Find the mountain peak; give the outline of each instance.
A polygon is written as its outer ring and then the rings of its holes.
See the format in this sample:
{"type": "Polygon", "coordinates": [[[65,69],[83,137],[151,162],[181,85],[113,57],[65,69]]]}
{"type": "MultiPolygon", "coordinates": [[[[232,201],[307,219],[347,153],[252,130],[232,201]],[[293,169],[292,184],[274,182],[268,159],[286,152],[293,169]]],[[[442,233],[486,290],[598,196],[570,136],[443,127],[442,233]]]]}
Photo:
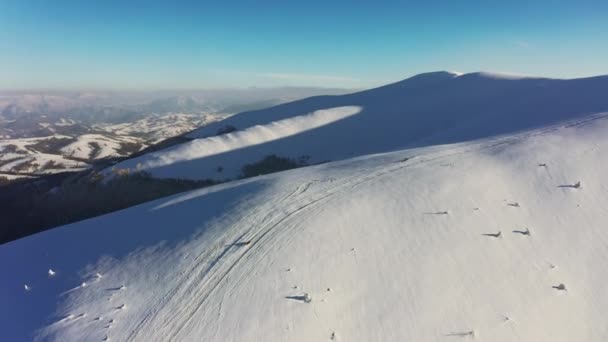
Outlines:
{"type": "Polygon", "coordinates": [[[407,79],[408,80],[418,80],[428,82],[432,82],[448,80],[452,79],[461,75],[462,74],[454,72],[446,71],[433,71],[435,72],[430,72],[418,74],[407,79]]]}

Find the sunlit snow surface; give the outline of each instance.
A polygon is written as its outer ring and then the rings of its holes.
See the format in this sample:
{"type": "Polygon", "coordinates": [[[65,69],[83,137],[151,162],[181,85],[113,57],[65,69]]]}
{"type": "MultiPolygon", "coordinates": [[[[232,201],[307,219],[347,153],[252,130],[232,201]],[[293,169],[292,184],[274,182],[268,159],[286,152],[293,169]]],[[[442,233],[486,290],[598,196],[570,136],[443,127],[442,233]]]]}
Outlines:
{"type": "Polygon", "coordinates": [[[55,341],[262,341],[548,341],[608,341],[608,293],[605,289],[608,278],[608,196],[605,173],[608,166],[608,118],[595,115],[530,131],[466,143],[406,150],[357,158],[235,182],[179,195],[38,234],[0,246],[0,339],[4,341],[50,340],[55,341]]]}

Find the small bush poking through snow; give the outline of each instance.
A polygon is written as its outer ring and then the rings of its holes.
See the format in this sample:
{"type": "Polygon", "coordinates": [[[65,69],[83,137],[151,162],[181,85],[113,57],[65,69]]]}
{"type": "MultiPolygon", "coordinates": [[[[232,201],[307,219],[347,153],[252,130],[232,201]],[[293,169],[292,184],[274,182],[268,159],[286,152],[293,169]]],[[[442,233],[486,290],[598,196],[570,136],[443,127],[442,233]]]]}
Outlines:
{"type": "Polygon", "coordinates": [[[560,284],[556,286],[552,286],[554,289],[562,291],[566,291],[566,286],[562,283],[560,283],[560,284]]]}
{"type": "Polygon", "coordinates": [[[306,303],[310,303],[312,301],[312,297],[309,295],[311,294],[305,293],[303,297],[304,302],[306,303]]]}

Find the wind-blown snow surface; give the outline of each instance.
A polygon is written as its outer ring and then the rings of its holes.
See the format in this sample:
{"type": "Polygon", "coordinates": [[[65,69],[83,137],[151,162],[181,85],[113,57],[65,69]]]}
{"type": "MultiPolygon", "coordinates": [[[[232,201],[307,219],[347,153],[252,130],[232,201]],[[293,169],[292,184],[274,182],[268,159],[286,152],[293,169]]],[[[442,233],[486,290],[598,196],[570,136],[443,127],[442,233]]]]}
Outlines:
{"type": "Polygon", "coordinates": [[[551,341],[608,341],[608,293],[605,289],[608,281],[608,193],[604,176],[608,165],[608,117],[589,116],[567,124],[547,126],[541,130],[468,143],[400,151],[300,169],[190,192],[38,234],[0,246],[0,339],[15,342],[32,338],[60,341],[278,341],[551,341]]]}
{"type": "Polygon", "coordinates": [[[201,128],[189,134],[195,141],[118,163],[117,168],[136,168],[140,165],[155,177],[223,180],[240,175],[243,165],[257,162],[271,154],[296,159],[308,155],[310,164],[347,159],[359,156],[434,145],[462,142],[532,129],[589,114],[608,111],[608,76],[569,80],[537,78],[486,73],[457,74],[446,72],[435,72],[415,76],[405,80],[378,88],[346,95],[313,97],[257,111],[241,113],[201,128]],[[360,108],[356,114],[311,129],[269,140],[263,140],[263,134],[279,135],[275,130],[278,122],[302,117],[318,111],[329,111],[345,107],[360,108]],[[224,143],[241,140],[244,131],[249,137],[257,131],[260,135],[254,144],[232,146],[224,143]],[[221,136],[215,136],[227,127],[234,127],[237,131],[221,136]]]}
{"type": "MultiPolygon", "coordinates": [[[[217,175],[214,169],[207,167],[207,171],[203,166],[205,162],[203,158],[255,146],[285,138],[317,128],[359,113],[360,107],[341,107],[317,111],[308,114],[280,120],[264,125],[253,126],[244,130],[215,137],[194,140],[159,152],[152,153],[141,158],[136,158],[125,163],[120,164],[119,168],[127,164],[134,164],[139,169],[147,170],[163,167],[170,167],[194,160],[195,164],[189,164],[190,174],[195,175],[191,178],[213,178],[217,175]]],[[[228,171],[222,174],[223,177],[238,178],[239,166],[243,166],[243,161],[255,162],[266,155],[245,155],[240,158],[232,161],[226,160],[220,165],[229,165],[228,171]]],[[[165,176],[176,178],[175,174],[170,173],[165,176]]]]}

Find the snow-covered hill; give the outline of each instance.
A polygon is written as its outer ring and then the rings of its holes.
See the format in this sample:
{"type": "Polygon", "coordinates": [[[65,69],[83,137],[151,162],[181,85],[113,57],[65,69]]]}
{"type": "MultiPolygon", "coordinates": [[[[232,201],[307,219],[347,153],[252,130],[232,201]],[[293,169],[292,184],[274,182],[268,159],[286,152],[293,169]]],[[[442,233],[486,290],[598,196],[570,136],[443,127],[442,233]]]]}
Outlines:
{"type": "MultiPolygon", "coordinates": [[[[34,117],[33,122],[29,122],[21,127],[18,121],[0,122],[0,172],[8,172],[14,175],[22,174],[28,175],[81,170],[90,166],[89,164],[103,159],[125,157],[170,138],[184,134],[211,122],[227,117],[227,114],[198,113],[194,114],[176,113],[161,115],[151,113],[142,119],[118,124],[105,123],[87,124],[64,118],[54,122],[37,122],[44,117],[34,117]],[[2,129],[15,133],[20,128],[25,132],[30,132],[33,137],[26,137],[16,134],[17,138],[1,137],[2,129]]],[[[28,117],[22,117],[23,120],[28,121],[28,117]]]]}
{"type": "MultiPolygon", "coordinates": [[[[62,172],[69,170],[75,171],[84,169],[90,166],[83,161],[73,159],[59,151],[60,147],[70,144],[75,141],[71,136],[57,135],[52,135],[47,137],[12,139],[0,140],[0,172],[16,175],[22,174],[26,175],[62,172]]],[[[2,174],[2,178],[7,176],[2,174]]]]}
{"type": "Polygon", "coordinates": [[[127,136],[107,136],[100,134],[86,134],[78,136],[74,142],[61,148],[61,153],[68,156],[81,159],[90,160],[101,159],[120,156],[124,156],[137,151],[146,146],[145,142],[138,138],[127,136]]]}
{"type": "Polygon", "coordinates": [[[309,164],[340,160],[375,153],[381,153],[403,149],[461,142],[531,129],[584,115],[608,111],[608,76],[567,80],[508,76],[488,73],[457,74],[446,72],[436,72],[419,75],[387,86],[346,95],[312,97],[262,110],[242,113],[198,129],[188,136],[196,140],[119,163],[118,168],[135,168],[139,165],[157,177],[200,179],[234,179],[241,175],[243,166],[258,162],[268,155],[297,159],[305,156],[309,164]],[[335,115],[331,113],[343,113],[346,108],[350,108],[349,115],[335,115]],[[322,116],[322,124],[312,124],[322,116]]]}
{"type": "Polygon", "coordinates": [[[10,139],[0,140],[0,172],[16,175],[38,175],[61,172],[82,170],[90,167],[89,163],[106,158],[127,156],[147,146],[146,142],[136,137],[115,135],[100,132],[73,136],[56,134],[42,137],[10,139]]]}
{"type": "Polygon", "coordinates": [[[150,115],[145,118],[131,122],[116,124],[101,124],[93,126],[95,129],[104,131],[115,135],[122,136],[138,137],[150,144],[156,144],[166,139],[187,133],[212,122],[222,119],[228,116],[227,114],[215,113],[199,113],[195,114],[179,113],[172,113],[160,116],[158,115],[150,115]]]}
{"type": "MultiPolygon", "coordinates": [[[[608,164],[608,114],[581,115],[550,125],[567,114],[559,111],[538,129],[450,145],[422,147],[340,161],[225,184],[156,201],[108,215],[48,231],[0,246],[0,339],[8,341],[46,340],[59,341],[467,341],[602,342],[608,340],[608,294],[605,290],[608,258],[608,193],[604,174],[608,164]]],[[[511,129],[539,124],[551,114],[538,107],[540,118],[513,111],[511,129]]],[[[464,136],[464,126],[453,127],[454,136],[434,139],[442,142],[464,136]]],[[[474,126],[469,137],[489,136],[474,126]]],[[[497,134],[498,126],[489,125],[489,131],[497,134]]],[[[351,113],[343,122],[362,114],[351,113]]],[[[333,140],[324,143],[331,150],[333,140]]]]}

